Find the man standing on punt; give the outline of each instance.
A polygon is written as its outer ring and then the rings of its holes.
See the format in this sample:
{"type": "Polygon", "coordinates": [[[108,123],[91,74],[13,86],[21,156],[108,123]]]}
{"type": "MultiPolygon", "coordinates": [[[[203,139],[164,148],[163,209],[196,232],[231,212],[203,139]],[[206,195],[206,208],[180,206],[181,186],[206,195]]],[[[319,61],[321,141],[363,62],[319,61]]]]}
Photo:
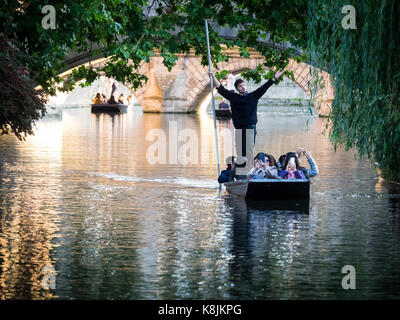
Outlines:
{"type": "Polygon", "coordinates": [[[209,73],[212,75],[215,87],[218,89],[218,93],[230,102],[233,124],[235,128],[235,139],[237,154],[238,156],[242,156],[247,158],[246,170],[253,167],[254,150],[256,135],[257,113],[258,100],[264,95],[268,88],[280,78],[284,71],[281,71],[276,73],[273,79],[269,80],[263,85],[249,94],[243,79],[237,79],[234,84],[235,87],[238,93],[232,92],[224,88],[216,78],[214,73],[209,73]]]}

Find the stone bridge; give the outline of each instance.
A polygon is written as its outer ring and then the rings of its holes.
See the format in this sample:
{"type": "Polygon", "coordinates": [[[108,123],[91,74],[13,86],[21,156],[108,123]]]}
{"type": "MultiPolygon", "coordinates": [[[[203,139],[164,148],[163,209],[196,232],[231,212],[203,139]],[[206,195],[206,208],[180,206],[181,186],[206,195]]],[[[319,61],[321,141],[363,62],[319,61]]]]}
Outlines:
{"type": "MultiPolygon", "coordinates": [[[[208,67],[201,65],[201,58],[193,54],[180,54],[177,63],[170,72],[162,63],[163,58],[156,52],[148,63],[142,62],[139,72],[146,75],[148,79],[147,83],[142,87],[132,91],[144,112],[188,113],[196,112],[210,91],[208,67]]],[[[220,63],[217,68],[228,70],[234,74],[238,74],[246,68],[253,69],[259,64],[263,62],[263,57],[254,50],[250,52],[250,58],[241,57],[237,49],[231,48],[224,51],[230,57],[229,62],[220,63]]],[[[319,69],[319,76],[324,79],[323,85],[319,87],[312,100],[320,116],[328,116],[334,93],[331,83],[329,74],[319,69]]],[[[311,97],[309,88],[313,77],[311,73],[312,67],[305,63],[298,63],[291,59],[287,69],[294,72],[295,83],[311,97]]],[[[66,60],[69,69],[76,67],[83,64],[88,64],[89,54],[79,56],[72,53],[66,60]]],[[[108,59],[100,56],[92,57],[91,65],[95,68],[104,66],[108,59]]],[[[67,76],[69,72],[60,73],[61,78],[67,76]]]]}

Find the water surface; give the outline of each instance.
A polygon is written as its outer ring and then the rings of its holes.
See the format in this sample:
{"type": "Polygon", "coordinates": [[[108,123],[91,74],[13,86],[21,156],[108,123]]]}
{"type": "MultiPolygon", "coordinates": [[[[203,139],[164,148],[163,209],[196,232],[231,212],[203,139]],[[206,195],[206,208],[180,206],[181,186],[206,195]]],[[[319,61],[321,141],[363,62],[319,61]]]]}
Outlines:
{"type": "MultiPolygon", "coordinates": [[[[262,206],[229,196],[224,190],[219,194],[213,137],[213,123],[210,115],[143,114],[132,110],[120,115],[91,114],[89,108],[71,108],[38,121],[36,135],[22,142],[11,136],[0,136],[0,299],[243,299],[400,298],[400,191],[382,182],[368,160],[355,159],[354,152],[334,151],[323,131],[326,123],[320,118],[281,116],[260,110],[256,150],[278,155],[304,147],[311,151],[319,166],[320,175],[313,180],[309,213],[266,209],[262,206]],[[186,140],[176,142],[175,127],[178,134],[185,128],[199,138],[198,163],[181,164],[179,155],[169,152],[175,142],[179,150],[186,140]],[[174,164],[149,164],[148,151],[154,141],[145,140],[153,130],[161,129],[167,141],[166,160],[174,164]],[[356,270],[356,290],[344,290],[341,285],[344,265],[353,265],[356,270]],[[51,266],[56,271],[55,289],[45,290],[42,286],[44,266],[51,266]],[[200,147],[207,140],[211,147],[200,147]]],[[[233,131],[231,121],[218,121],[218,131],[228,133],[233,131]]]]}

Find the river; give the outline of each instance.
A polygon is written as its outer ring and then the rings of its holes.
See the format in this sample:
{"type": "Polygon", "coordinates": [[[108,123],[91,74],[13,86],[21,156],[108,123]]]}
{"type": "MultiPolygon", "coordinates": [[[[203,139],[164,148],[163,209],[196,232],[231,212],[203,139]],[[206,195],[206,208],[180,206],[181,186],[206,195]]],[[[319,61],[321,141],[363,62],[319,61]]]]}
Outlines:
{"type": "MultiPolygon", "coordinates": [[[[265,151],[276,156],[303,147],[311,151],[321,173],[313,179],[308,212],[266,208],[228,195],[224,189],[218,190],[213,121],[211,115],[161,114],[146,114],[130,109],[127,113],[118,115],[94,114],[87,108],[67,108],[38,122],[34,137],[30,136],[23,142],[12,136],[0,136],[0,299],[343,299],[400,298],[400,191],[396,186],[384,183],[368,160],[356,158],[354,151],[334,150],[324,130],[326,122],[318,117],[274,115],[260,111],[257,132],[256,151],[265,151]],[[345,290],[342,286],[342,268],[347,265],[354,266],[356,289],[345,290]],[[182,147],[190,139],[198,147],[194,149],[182,147]],[[156,150],[157,142],[164,142],[165,148],[156,150]],[[45,289],[44,279],[49,279],[50,289],[45,289]]],[[[225,133],[225,142],[220,145],[222,166],[229,150],[232,125],[230,121],[218,121],[218,130],[225,133]]]]}

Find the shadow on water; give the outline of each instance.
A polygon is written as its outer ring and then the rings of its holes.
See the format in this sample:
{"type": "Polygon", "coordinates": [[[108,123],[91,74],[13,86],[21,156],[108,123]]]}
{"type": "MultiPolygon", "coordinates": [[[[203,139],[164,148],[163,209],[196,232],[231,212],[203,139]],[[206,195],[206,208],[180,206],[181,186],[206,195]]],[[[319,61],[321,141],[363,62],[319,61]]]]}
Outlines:
{"type": "Polygon", "coordinates": [[[116,115],[122,114],[126,114],[128,112],[128,108],[122,108],[118,111],[112,110],[95,110],[97,109],[91,110],[91,114],[97,116],[102,114],[106,114],[112,117],[116,115]]]}
{"type": "Polygon", "coordinates": [[[270,200],[266,201],[260,200],[253,200],[247,199],[246,203],[249,208],[254,209],[268,211],[278,210],[279,211],[283,211],[287,213],[298,213],[309,214],[309,207],[310,199],[303,199],[283,200],[277,199],[279,200],[270,200]]]}
{"type": "Polygon", "coordinates": [[[298,244],[299,232],[300,225],[308,224],[309,201],[300,200],[287,202],[277,201],[263,201],[247,200],[237,197],[228,196],[224,198],[227,207],[231,209],[233,218],[232,231],[232,241],[231,254],[233,258],[230,262],[229,275],[231,286],[229,293],[230,297],[251,299],[274,298],[282,295],[281,288],[275,289],[276,285],[286,281],[291,272],[298,244]]]}

